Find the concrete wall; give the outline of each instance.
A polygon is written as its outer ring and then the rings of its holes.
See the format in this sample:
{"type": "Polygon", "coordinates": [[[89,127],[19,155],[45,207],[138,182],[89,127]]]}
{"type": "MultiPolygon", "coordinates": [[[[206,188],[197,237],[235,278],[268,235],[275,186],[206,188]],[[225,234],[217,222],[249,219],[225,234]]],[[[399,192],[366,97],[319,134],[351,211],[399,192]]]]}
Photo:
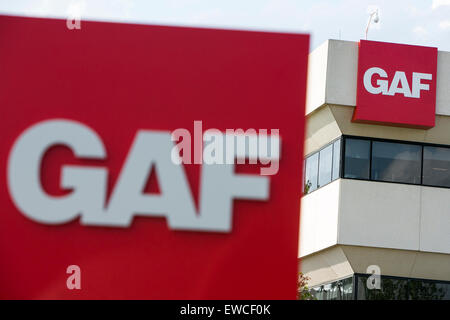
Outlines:
{"type": "Polygon", "coordinates": [[[324,105],[307,116],[305,146],[304,153],[307,155],[319,149],[342,134],[358,136],[400,140],[421,142],[450,145],[450,116],[436,115],[436,126],[427,130],[387,126],[372,124],[364,124],[351,122],[351,119],[353,111],[352,107],[336,105],[324,105]]]}
{"type": "Polygon", "coordinates": [[[327,185],[302,198],[301,209],[300,237],[299,256],[304,256],[319,251],[337,244],[338,237],[337,232],[339,208],[340,184],[339,179],[327,185]]]}
{"type": "MultiPolygon", "coordinates": [[[[373,124],[364,124],[351,122],[352,113],[354,108],[334,105],[329,107],[331,111],[339,129],[343,134],[370,137],[379,138],[423,142],[439,144],[445,144],[450,145],[450,117],[448,116],[437,115],[436,120],[435,127],[428,130],[388,126],[373,124]]],[[[313,117],[316,113],[320,114],[323,107],[308,117],[313,117]]]]}
{"type": "Polygon", "coordinates": [[[326,144],[342,135],[342,132],[337,121],[336,120],[331,108],[327,106],[323,106],[323,107],[308,115],[306,120],[305,141],[304,153],[306,155],[317,150],[326,144]]]}
{"type": "Polygon", "coordinates": [[[344,179],[339,179],[321,188],[302,198],[302,208],[300,220],[300,242],[299,257],[303,257],[338,244],[345,245],[384,248],[450,254],[450,189],[400,184],[344,179]]]}
{"type": "MultiPolygon", "coordinates": [[[[351,106],[356,106],[356,92],[358,57],[358,42],[335,40],[329,40],[309,54],[309,64],[307,97],[306,114],[309,114],[324,104],[331,104],[351,106]]],[[[437,91],[436,114],[450,116],[450,52],[438,51],[437,72],[437,91]]]]}
{"type": "Polygon", "coordinates": [[[354,271],[347,257],[342,249],[342,246],[335,246],[328,249],[324,250],[317,254],[313,254],[301,259],[299,266],[299,271],[302,272],[309,277],[308,286],[312,286],[348,277],[352,275],[354,271]]]}
{"type": "Polygon", "coordinates": [[[306,110],[306,114],[311,113],[315,109],[325,103],[326,80],[327,74],[328,44],[328,40],[314,50],[309,56],[308,63],[307,85],[306,110]]]}
{"type": "Polygon", "coordinates": [[[437,90],[436,113],[442,115],[450,115],[450,52],[438,51],[437,76],[437,90]]]}
{"type": "Polygon", "coordinates": [[[371,247],[353,246],[337,245],[300,259],[299,270],[311,278],[307,285],[314,286],[348,277],[356,273],[367,273],[368,266],[373,265],[379,266],[382,275],[428,279],[450,281],[450,255],[434,253],[371,247]]]}
{"type": "Polygon", "coordinates": [[[420,242],[421,187],[409,185],[366,181],[350,180],[342,179],[341,184],[341,193],[339,211],[338,234],[338,244],[352,245],[410,250],[419,250],[420,242]]]}

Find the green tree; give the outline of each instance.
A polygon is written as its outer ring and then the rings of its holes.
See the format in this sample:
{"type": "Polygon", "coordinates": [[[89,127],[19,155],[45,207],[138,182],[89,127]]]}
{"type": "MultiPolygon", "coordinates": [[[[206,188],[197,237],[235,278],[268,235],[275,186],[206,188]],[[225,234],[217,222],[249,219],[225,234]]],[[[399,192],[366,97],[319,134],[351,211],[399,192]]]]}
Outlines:
{"type": "Polygon", "coordinates": [[[316,298],[312,295],[311,291],[308,286],[308,282],[310,279],[310,277],[306,276],[302,273],[300,272],[298,276],[297,291],[297,299],[300,300],[316,300],[316,298]]]}

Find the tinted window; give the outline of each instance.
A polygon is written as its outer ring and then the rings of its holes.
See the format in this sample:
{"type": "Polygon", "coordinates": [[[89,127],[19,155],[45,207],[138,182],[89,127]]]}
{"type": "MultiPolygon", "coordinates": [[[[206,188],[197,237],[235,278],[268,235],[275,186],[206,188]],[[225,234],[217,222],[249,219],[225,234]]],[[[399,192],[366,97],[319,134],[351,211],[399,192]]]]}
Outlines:
{"type": "Polygon", "coordinates": [[[418,279],[410,279],[408,283],[408,291],[410,300],[450,300],[450,283],[440,283],[436,281],[429,281],[418,279]]]}
{"type": "Polygon", "coordinates": [[[450,187],[450,148],[432,147],[424,146],[423,165],[423,184],[428,185],[441,186],[450,187]]]}
{"type": "Polygon", "coordinates": [[[372,179],[380,181],[397,182],[419,184],[420,182],[422,147],[418,145],[374,141],[372,147],[372,179]]]}
{"type": "Polygon", "coordinates": [[[350,178],[369,179],[369,172],[370,150],[370,141],[357,139],[349,138],[345,140],[345,159],[344,178],[350,178]]]}
{"type": "Polygon", "coordinates": [[[310,291],[313,297],[318,300],[353,300],[353,278],[351,277],[346,279],[340,280],[327,284],[312,288],[310,291]]]}
{"type": "Polygon", "coordinates": [[[332,145],[330,145],[320,151],[319,156],[319,170],[318,187],[324,186],[326,184],[330,182],[331,182],[332,164],[332,160],[333,152],[332,145]]]}
{"type": "Polygon", "coordinates": [[[333,147],[333,161],[332,176],[332,180],[339,178],[340,172],[340,152],[341,140],[338,140],[334,142],[333,147]]]}
{"type": "Polygon", "coordinates": [[[370,275],[362,275],[357,277],[357,285],[358,289],[357,294],[357,300],[407,300],[408,298],[407,287],[408,289],[408,280],[406,279],[387,278],[381,277],[380,289],[369,289],[367,286],[367,282],[370,275]]]}
{"type": "Polygon", "coordinates": [[[450,283],[417,279],[407,278],[385,277],[381,276],[381,282],[380,289],[367,289],[367,281],[370,276],[368,275],[357,275],[357,299],[360,300],[450,300],[450,283]]]}
{"type": "Polygon", "coordinates": [[[317,189],[318,175],[318,153],[316,153],[306,159],[305,170],[305,180],[304,193],[308,193],[317,189]]]}

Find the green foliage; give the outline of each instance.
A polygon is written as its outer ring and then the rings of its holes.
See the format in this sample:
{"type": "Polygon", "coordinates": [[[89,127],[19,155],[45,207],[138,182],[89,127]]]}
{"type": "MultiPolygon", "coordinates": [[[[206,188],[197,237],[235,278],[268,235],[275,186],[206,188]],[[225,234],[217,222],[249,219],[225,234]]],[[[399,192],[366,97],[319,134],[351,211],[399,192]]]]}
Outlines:
{"type": "Polygon", "coordinates": [[[304,188],[304,193],[305,195],[308,194],[310,189],[312,185],[311,181],[308,180],[305,185],[304,188]]]}
{"type": "Polygon", "coordinates": [[[316,299],[312,294],[309,288],[308,287],[307,282],[311,279],[300,272],[298,277],[298,281],[297,286],[298,286],[297,295],[297,299],[300,300],[316,300],[316,299]]]}

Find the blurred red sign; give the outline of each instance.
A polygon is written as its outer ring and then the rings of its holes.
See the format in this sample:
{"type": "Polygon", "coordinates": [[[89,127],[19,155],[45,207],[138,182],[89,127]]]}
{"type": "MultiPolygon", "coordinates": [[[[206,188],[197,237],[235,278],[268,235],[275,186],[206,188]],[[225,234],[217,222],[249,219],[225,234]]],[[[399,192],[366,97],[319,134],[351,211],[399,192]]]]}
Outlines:
{"type": "Polygon", "coordinates": [[[0,118],[2,122],[0,189],[0,299],[296,299],[298,229],[300,206],[307,62],[309,45],[308,35],[155,26],[81,21],[78,29],[62,20],[0,16],[0,118]],[[238,141],[230,157],[220,153],[231,139],[236,142],[244,134],[248,139],[240,151],[238,141]],[[219,161],[228,157],[233,163],[219,161]]]}

